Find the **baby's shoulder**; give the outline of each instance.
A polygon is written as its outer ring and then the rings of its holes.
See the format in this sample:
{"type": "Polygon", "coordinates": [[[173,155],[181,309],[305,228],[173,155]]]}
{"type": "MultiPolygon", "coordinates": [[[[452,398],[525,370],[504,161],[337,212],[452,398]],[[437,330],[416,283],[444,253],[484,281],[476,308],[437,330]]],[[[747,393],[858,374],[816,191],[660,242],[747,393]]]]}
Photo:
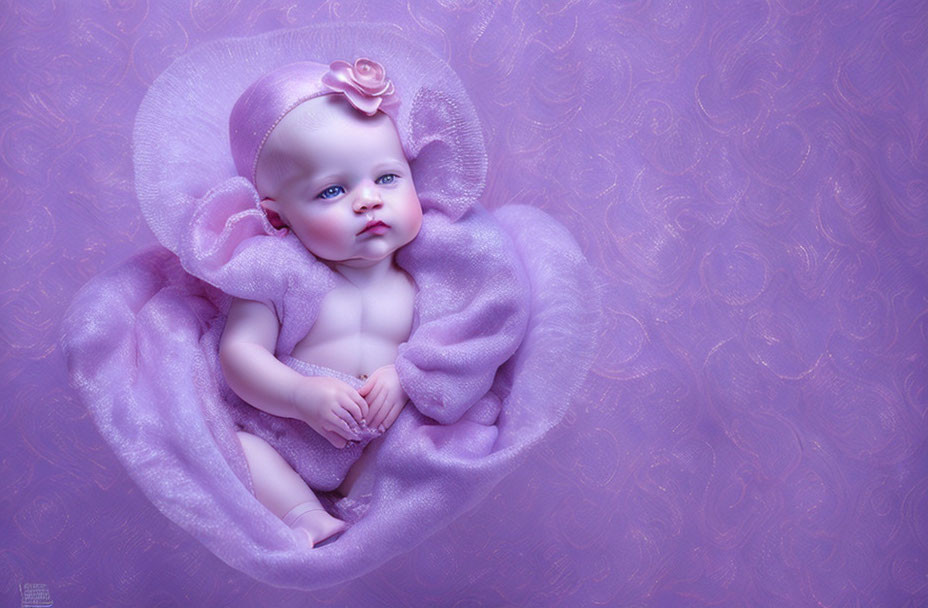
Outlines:
{"type": "Polygon", "coordinates": [[[239,343],[254,343],[262,345],[268,350],[273,352],[280,328],[277,316],[273,309],[263,302],[237,298],[233,298],[230,304],[220,343],[220,352],[239,343]]]}
{"type": "Polygon", "coordinates": [[[233,297],[230,304],[225,325],[254,324],[269,325],[272,323],[279,326],[279,321],[278,316],[274,308],[269,304],[264,302],[233,297]]]}

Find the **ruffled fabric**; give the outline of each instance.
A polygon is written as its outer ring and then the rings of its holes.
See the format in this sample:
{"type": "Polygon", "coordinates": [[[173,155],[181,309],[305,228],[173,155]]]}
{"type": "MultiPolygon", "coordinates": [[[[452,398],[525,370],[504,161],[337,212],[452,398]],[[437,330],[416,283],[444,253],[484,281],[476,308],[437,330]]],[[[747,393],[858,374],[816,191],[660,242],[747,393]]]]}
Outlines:
{"type": "MultiPolygon", "coordinates": [[[[413,277],[420,288],[416,301],[418,323],[408,341],[399,346],[395,365],[405,391],[420,412],[443,424],[456,423],[491,387],[498,367],[511,357],[522,340],[529,315],[528,283],[521,262],[508,236],[482,207],[476,206],[456,222],[437,212],[425,212],[420,236],[397,253],[397,263],[413,277]]],[[[478,417],[485,424],[494,424],[496,411],[487,411],[478,417]]]]}
{"type": "MultiPolygon", "coordinates": [[[[485,158],[474,112],[450,69],[434,55],[389,31],[370,26],[328,26],[209,44],[179,59],[152,87],[139,112],[136,131],[137,190],[147,220],[165,248],[152,249],[90,282],[78,295],[64,319],[62,343],[74,384],[107,440],[152,503],[226,562],[270,584],[311,590],[358,577],[438,530],[487,494],[562,417],[591,364],[598,319],[597,287],[578,247],[567,231],[542,211],[513,205],[490,213],[477,202],[484,180],[485,158]],[[335,542],[313,550],[256,500],[235,430],[239,414],[262,425],[261,413],[238,402],[223,380],[217,348],[232,296],[266,302],[282,320],[276,355],[285,360],[315,321],[324,294],[334,286],[332,271],[306,251],[295,236],[275,230],[258,207],[257,194],[247,179],[237,177],[228,152],[214,148],[230,108],[239,93],[261,73],[282,62],[369,55],[389,66],[398,90],[410,94],[397,122],[425,213],[419,237],[397,253],[397,261],[416,281],[415,319],[410,339],[400,346],[395,367],[411,400],[381,441],[370,444],[371,465],[355,485],[362,499],[349,501],[323,491],[321,498],[353,526],[335,542]]],[[[319,465],[320,458],[292,449],[286,453],[294,468],[319,465]]],[[[314,482],[324,491],[335,487],[337,475],[314,482]]]]}

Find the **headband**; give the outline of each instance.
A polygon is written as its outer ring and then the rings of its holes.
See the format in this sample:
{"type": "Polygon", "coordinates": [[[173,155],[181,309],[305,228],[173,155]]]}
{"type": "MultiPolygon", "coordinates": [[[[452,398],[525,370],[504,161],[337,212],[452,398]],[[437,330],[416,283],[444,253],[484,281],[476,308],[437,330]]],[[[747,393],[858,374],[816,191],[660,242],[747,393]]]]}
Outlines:
{"type": "Polygon", "coordinates": [[[291,111],[299,105],[316,97],[332,94],[343,94],[351,105],[371,117],[379,110],[387,114],[396,122],[396,112],[400,102],[392,82],[387,79],[383,65],[366,58],[359,58],[352,64],[338,59],[328,66],[313,62],[300,62],[284,65],[264,75],[249,86],[238,99],[233,108],[229,120],[230,145],[237,173],[256,184],[257,163],[261,150],[276,125],[291,111]]]}

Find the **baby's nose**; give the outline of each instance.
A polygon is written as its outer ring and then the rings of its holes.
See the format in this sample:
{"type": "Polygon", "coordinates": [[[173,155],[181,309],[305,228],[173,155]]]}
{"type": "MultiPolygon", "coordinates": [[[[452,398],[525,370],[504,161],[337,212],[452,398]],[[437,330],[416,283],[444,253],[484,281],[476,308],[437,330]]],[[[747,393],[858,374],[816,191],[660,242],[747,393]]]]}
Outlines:
{"type": "Polygon", "coordinates": [[[369,188],[365,188],[359,192],[355,200],[354,205],[356,212],[362,212],[381,207],[383,203],[378,193],[369,188]]]}
{"type": "Polygon", "coordinates": [[[355,210],[359,212],[369,211],[369,210],[381,207],[383,203],[378,199],[367,199],[359,197],[356,201],[355,206],[355,210]]]}

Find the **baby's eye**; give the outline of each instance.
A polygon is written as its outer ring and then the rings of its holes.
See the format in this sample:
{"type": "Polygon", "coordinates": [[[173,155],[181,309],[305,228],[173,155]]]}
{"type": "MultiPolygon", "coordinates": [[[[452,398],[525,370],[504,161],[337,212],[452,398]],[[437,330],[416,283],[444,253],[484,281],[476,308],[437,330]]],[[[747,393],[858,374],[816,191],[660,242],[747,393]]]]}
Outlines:
{"type": "Polygon", "coordinates": [[[382,184],[388,184],[393,183],[398,176],[394,174],[385,174],[377,179],[377,183],[382,184]]]}
{"type": "Polygon", "coordinates": [[[344,188],[339,185],[334,185],[336,186],[331,186],[322,191],[316,198],[329,199],[334,197],[344,192],[344,188]]]}

